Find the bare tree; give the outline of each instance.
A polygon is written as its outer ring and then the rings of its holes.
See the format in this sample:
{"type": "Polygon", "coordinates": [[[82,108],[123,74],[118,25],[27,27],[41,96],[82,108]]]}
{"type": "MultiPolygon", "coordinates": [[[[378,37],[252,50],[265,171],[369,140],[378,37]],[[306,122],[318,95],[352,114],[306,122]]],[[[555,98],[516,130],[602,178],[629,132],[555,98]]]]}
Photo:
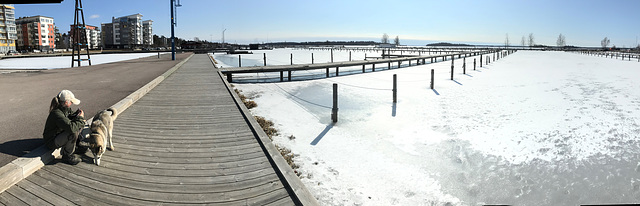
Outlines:
{"type": "Polygon", "coordinates": [[[601,42],[601,46],[604,48],[607,48],[610,43],[610,39],[607,38],[609,37],[605,37],[601,42]]]}
{"type": "Polygon", "coordinates": [[[509,47],[510,45],[509,36],[507,32],[506,34],[505,43],[505,47],[509,47]]]}
{"type": "Polygon", "coordinates": [[[400,44],[399,36],[396,36],[394,40],[394,44],[397,46],[401,45],[400,44]]]}
{"type": "Polygon", "coordinates": [[[521,42],[521,46],[523,46],[523,48],[526,44],[525,45],[526,40],[525,42],[525,36],[522,36],[521,42]]]}
{"type": "Polygon", "coordinates": [[[386,44],[390,43],[389,42],[389,36],[385,33],[384,33],[381,40],[381,43],[386,44]]]}
{"type": "Polygon", "coordinates": [[[558,47],[562,47],[566,45],[565,36],[561,34],[559,34],[558,38],[556,43],[558,47]]]}
{"type": "Polygon", "coordinates": [[[533,33],[530,33],[529,35],[528,46],[530,47],[535,45],[535,43],[533,33]]]}

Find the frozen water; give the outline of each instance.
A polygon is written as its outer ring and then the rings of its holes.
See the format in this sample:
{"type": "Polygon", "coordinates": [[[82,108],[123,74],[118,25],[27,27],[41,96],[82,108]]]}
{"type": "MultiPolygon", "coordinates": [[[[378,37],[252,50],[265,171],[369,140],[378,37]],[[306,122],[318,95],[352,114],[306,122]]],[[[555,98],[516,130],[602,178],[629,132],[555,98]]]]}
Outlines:
{"type": "Polygon", "coordinates": [[[467,58],[467,76],[460,71],[462,60],[455,60],[454,82],[450,80],[450,62],[438,63],[324,79],[282,83],[234,84],[259,104],[252,112],[275,122],[281,136],[273,138],[275,143],[291,149],[298,156],[294,159],[301,167],[304,182],[321,203],[331,205],[361,204],[366,205],[466,205],[489,204],[540,205],[565,205],[611,203],[632,203],[640,201],[639,145],[640,86],[634,81],[640,77],[640,63],[564,52],[542,52],[520,51],[474,71],[471,66],[474,57],[467,58]],[[334,125],[330,121],[331,87],[333,83],[339,84],[339,122],[334,125]],[[392,104],[392,74],[398,74],[398,103],[392,104]],[[435,90],[429,89],[430,69],[436,70],[435,90]],[[285,138],[294,134],[295,140],[285,138]]]}
{"type": "MultiPolygon", "coordinates": [[[[0,70],[3,69],[52,69],[67,68],[71,67],[72,57],[70,56],[54,56],[50,57],[40,57],[18,58],[8,58],[0,60],[0,70]]],[[[152,56],[158,55],[158,53],[126,53],[122,54],[91,54],[91,61],[92,65],[95,65],[127,60],[152,56]]],[[[88,61],[81,62],[81,66],[88,66],[88,61]]],[[[86,58],[86,55],[81,55],[81,58],[86,58]]],[[[165,55],[166,53],[160,53],[165,55]]],[[[73,64],[77,66],[77,63],[73,64]]]]}

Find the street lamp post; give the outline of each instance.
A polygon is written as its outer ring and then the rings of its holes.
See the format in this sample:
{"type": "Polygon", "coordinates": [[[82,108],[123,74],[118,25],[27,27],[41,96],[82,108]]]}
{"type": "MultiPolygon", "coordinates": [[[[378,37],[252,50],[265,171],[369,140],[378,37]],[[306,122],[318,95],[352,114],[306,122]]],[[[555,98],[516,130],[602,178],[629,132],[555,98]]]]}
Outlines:
{"type": "Polygon", "coordinates": [[[224,29],[222,33],[222,44],[224,48],[225,38],[225,34],[224,36],[226,29],[224,29]]]}
{"type": "Polygon", "coordinates": [[[174,27],[174,7],[175,3],[173,2],[176,0],[172,0],[170,1],[171,15],[171,39],[172,53],[171,51],[172,56],[172,60],[175,60],[175,52],[174,27]]]}

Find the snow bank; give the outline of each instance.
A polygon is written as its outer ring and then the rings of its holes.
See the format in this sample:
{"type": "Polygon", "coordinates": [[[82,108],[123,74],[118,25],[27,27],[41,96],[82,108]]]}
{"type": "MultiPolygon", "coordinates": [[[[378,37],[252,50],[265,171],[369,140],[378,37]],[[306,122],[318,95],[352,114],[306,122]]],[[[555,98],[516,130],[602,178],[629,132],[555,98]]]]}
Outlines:
{"type": "MultiPolygon", "coordinates": [[[[52,69],[67,68],[71,67],[72,57],[70,56],[56,56],[54,57],[11,58],[9,58],[0,60],[0,69],[52,69]]],[[[124,54],[99,54],[91,55],[91,61],[92,65],[102,64],[127,60],[152,56],[156,56],[158,53],[128,53],[124,54]]],[[[80,64],[84,66],[88,65],[88,61],[84,61],[80,64]]],[[[82,55],[81,58],[86,58],[86,55],[82,55]]],[[[73,64],[77,66],[77,63],[73,64]]]]}

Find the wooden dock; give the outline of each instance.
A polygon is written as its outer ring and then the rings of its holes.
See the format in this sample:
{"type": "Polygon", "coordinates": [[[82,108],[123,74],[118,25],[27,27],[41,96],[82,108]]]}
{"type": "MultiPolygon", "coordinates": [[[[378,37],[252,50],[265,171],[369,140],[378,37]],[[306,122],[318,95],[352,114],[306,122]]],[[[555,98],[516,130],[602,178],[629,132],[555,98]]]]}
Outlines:
{"type": "Polygon", "coordinates": [[[91,152],[87,152],[80,164],[72,166],[56,161],[44,167],[0,194],[0,205],[170,205],[201,204],[228,205],[317,205],[316,201],[289,167],[260,128],[236,95],[215,68],[206,54],[197,54],[142,98],[118,116],[114,128],[114,141],[115,151],[108,151],[103,155],[100,166],[93,165],[91,152]]]}
{"type": "Polygon", "coordinates": [[[408,62],[411,67],[411,61],[415,61],[415,65],[426,64],[426,60],[429,59],[431,63],[437,62],[438,58],[444,61],[452,58],[457,59],[472,56],[497,53],[500,50],[483,50],[485,51],[462,52],[458,53],[444,54],[425,56],[407,56],[396,58],[365,60],[351,61],[308,64],[276,65],[262,66],[240,67],[220,68],[221,72],[226,75],[228,83],[233,81],[233,74],[240,73],[253,73],[276,72],[280,72],[280,81],[284,81],[284,72],[288,72],[287,79],[291,81],[291,71],[311,70],[320,69],[326,69],[326,77],[330,77],[330,68],[335,68],[335,75],[339,77],[339,68],[343,67],[362,66],[363,72],[364,74],[366,65],[372,65],[375,71],[375,65],[380,64],[386,64],[389,69],[394,62],[400,65],[404,62],[408,62]]]}

